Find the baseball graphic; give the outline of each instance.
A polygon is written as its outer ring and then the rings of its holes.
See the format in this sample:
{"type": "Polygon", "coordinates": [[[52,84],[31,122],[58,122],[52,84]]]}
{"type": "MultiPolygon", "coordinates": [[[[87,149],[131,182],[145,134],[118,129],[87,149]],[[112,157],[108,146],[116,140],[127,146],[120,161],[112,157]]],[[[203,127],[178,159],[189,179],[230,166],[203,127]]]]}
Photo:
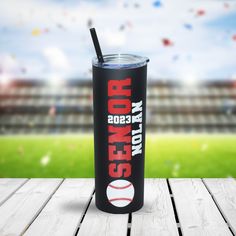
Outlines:
{"type": "Polygon", "coordinates": [[[114,180],[116,181],[112,181],[107,187],[106,193],[108,199],[111,204],[117,207],[124,207],[128,205],[132,202],[134,195],[134,187],[132,183],[126,180],[114,180]]]}

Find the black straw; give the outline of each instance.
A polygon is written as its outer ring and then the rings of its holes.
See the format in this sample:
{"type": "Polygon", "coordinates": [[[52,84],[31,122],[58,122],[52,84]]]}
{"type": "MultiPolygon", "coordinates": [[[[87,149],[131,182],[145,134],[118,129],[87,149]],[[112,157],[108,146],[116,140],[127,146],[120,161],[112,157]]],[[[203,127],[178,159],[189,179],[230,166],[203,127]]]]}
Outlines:
{"type": "Polygon", "coordinates": [[[97,36],[95,29],[96,28],[90,28],[90,31],[93,42],[97,56],[99,62],[101,63],[105,62],[104,61],[102,53],[99,42],[97,36]]]}

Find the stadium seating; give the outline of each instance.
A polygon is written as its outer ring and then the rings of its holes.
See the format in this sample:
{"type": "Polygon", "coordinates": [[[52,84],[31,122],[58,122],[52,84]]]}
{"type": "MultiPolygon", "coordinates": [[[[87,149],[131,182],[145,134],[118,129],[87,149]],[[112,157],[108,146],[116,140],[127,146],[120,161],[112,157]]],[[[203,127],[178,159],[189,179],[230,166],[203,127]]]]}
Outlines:
{"type": "MultiPolygon", "coordinates": [[[[64,133],[91,132],[93,128],[92,89],[92,81],[84,80],[67,80],[61,86],[50,86],[45,81],[33,80],[15,80],[7,85],[0,85],[0,133],[5,134],[64,133]]],[[[232,81],[208,81],[200,84],[194,87],[182,85],[169,80],[163,81],[158,80],[154,81],[149,81],[147,92],[147,115],[146,122],[148,131],[153,132],[202,132],[213,133],[217,132],[232,133],[236,133],[236,84],[232,81]]]]}

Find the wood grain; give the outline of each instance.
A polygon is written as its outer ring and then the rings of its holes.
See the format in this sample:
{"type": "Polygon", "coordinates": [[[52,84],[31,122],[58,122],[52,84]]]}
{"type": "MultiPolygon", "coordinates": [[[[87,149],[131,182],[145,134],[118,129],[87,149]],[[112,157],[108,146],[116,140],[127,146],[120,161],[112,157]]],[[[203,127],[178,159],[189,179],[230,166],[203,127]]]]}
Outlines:
{"type": "Polygon", "coordinates": [[[165,179],[145,179],[144,204],[142,209],[132,214],[132,219],[131,236],[135,236],[137,235],[144,236],[161,235],[159,236],[170,235],[179,235],[172,205],[167,183],[165,179]]]}
{"type": "Polygon", "coordinates": [[[67,236],[74,235],[78,228],[79,224],[87,205],[94,190],[94,179],[66,179],[55,193],[48,203],[42,211],[37,218],[29,228],[24,235],[29,236],[62,236],[66,235],[67,236]]]}
{"type": "MultiPolygon", "coordinates": [[[[86,236],[89,235],[99,236],[107,235],[115,236],[117,235],[126,236],[128,227],[132,226],[130,232],[131,236],[142,235],[152,236],[153,235],[178,235],[177,226],[172,203],[166,179],[145,179],[145,188],[144,207],[136,212],[132,213],[132,222],[128,225],[128,214],[111,214],[100,211],[95,207],[94,196],[81,224],[80,223],[87,205],[91,198],[94,187],[94,179],[50,179],[0,179],[0,236],[14,236],[18,235],[35,236],[44,235],[49,236],[75,235],[79,227],[78,235],[86,236]]],[[[187,236],[210,235],[232,235],[228,225],[230,226],[232,232],[236,233],[236,179],[230,179],[182,179],[169,179],[170,185],[179,220],[182,233],[187,236]]]]}
{"type": "Polygon", "coordinates": [[[89,207],[78,233],[79,236],[125,236],[127,235],[128,215],[129,214],[112,214],[106,213],[101,211],[96,208],[94,198],[93,199],[89,207]]]}
{"type": "Polygon", "coordinates": [[[225,236],[232,235],[227,225],[222,217],[209,193],[203,183],[201,179],[170,179],[170,184],[173,194],[181,227],[183,234],[188,236],[195,235],[213,235],[211,236],[223,235],[225,236]]]}
{"type": "Polygon", "coordinates": [[[27,181],[27,179],[11,178],[13,179],[7,178],[4,178],[0,179],[0,207],[13,193],[27,181]]]}
{"type": "Polygon", "coordinates": [[[231,228],[234,233],[236,234],[236,183],[235,179],[229,178],[227,179],[204,179],[204,181],[208,189],[211,193],[218,206],[231,228]]]}
{"type": "Polygon", "coordinates": [[[31,179],[26,183],[11,196],[0,208],[0,235],[3,236],[9,236],[9,235],[13,236],[22,234],[27,228],[35,218],[47,202],[51,196],[60,184],[62,180],[60,179],[31,179]]]}

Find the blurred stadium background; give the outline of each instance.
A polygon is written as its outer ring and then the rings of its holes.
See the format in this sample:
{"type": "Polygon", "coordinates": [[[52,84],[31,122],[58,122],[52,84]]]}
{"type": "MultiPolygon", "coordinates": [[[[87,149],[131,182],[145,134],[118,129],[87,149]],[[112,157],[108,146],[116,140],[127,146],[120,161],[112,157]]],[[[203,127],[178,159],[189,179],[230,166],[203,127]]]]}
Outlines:
{"type": "Polygon", "coordinates": [[[236,18],[236,1],[188,1],[184,0],[172,1],[92,1],[47,1],[25,0],[19,2],[12,0],[0,3],[0,114],[0,177],[93,177],[93,136],[91,59],[94,55],[88,28],[94,25],[97,29],[104,51],[110,53],[127,52],[147,56],[151,59],[148,76],[147,109],[146,177],[219,177],[236,176],[236,27],[234,23],[236,18]]]}
{"type": "MultiPolygon", "coordinates": [[[[45,81],[24,80],[14,80],[7,86],[0,86],[0,107],[1,115],[0,120],[1,128],[0,130],[1,134],[46,134],[75,133],[92,132],[93,128],[92,87],[92,81],[79,79],[79,80],[58,81],[59,84],[48,85],[45,81]]],[[[209,81],[205,82],[200,85],[192,87],[169,81],[150,81],[148,85],[147,96],[147,132],[160,133],[166,132],[175,133],[236,133],[236,87],[234,82],[228,81],[209,81]]]]}

